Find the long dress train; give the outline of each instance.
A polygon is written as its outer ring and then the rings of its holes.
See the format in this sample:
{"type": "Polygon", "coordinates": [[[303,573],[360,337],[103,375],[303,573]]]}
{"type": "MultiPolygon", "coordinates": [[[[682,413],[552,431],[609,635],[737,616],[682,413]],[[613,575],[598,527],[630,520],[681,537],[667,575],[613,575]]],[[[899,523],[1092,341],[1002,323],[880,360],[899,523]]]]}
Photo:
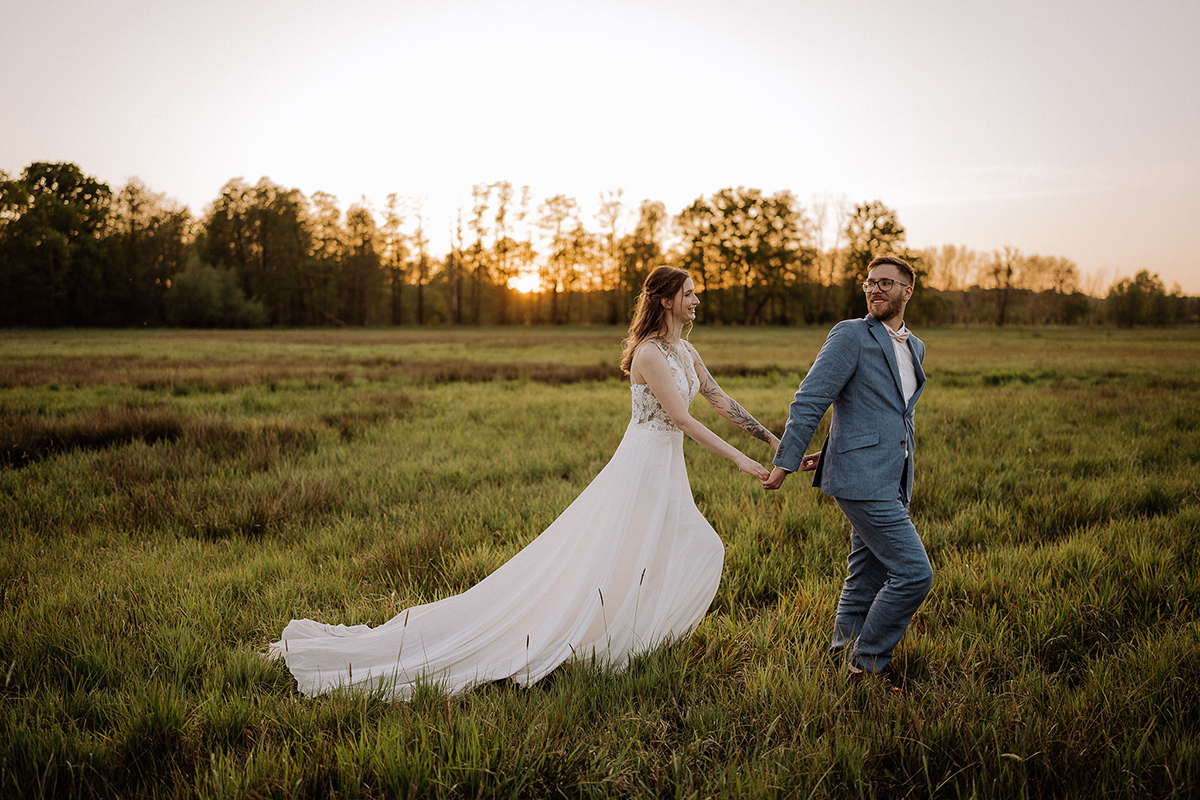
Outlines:
{"type": "MultiPolygon", "coordinates": [[[[268,656],[284,660],[304,695],[316,695],[340,688],[379,692],[392,699],[407,700],[418,682],[435,683],[454,695],[475,684],[509,678],[520,684],[534,683],[568,660],[593,658],[612,668],[623,669],[631,656],[690,633],[702,619],[719,585],[724,552],[722,541],[694,505],[683,456],[682,437],[646,384],[632,384],[632,418],[612,459],[578,497],[546,530],[498,569],[464,593],[408,609],[378,627],[330,625],[305,619],[289,622],[278,641],[269,645],[268,656]]],[[[700,385],[687,344],[671,347],[655,340],[667,357],[676,389],[689,404],[700,385]]]]}

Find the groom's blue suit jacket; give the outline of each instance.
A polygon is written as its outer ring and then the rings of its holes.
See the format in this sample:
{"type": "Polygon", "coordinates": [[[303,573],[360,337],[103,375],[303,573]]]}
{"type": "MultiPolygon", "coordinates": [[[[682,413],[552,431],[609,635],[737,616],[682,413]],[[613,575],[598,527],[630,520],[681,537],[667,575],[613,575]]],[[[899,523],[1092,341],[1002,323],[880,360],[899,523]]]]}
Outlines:
{"type": "Polygon", "coordinates": [[[905,499],[911,498],[913,474],[912,463],[915,447],[914,410],[926,383],[922,365],[926,346],[911,333],[907,343],[914,357],[917,388],[906,406],[894,346],[883,323],[869,315],[864,318],[839,322],[831,331],[795,395],[774,464],[792,472],[798,470],[804,454],[826,410],[832,405],[832,422],[812,484],[831,496],[852,500],[893,500],[901,490],[905,499]]]}

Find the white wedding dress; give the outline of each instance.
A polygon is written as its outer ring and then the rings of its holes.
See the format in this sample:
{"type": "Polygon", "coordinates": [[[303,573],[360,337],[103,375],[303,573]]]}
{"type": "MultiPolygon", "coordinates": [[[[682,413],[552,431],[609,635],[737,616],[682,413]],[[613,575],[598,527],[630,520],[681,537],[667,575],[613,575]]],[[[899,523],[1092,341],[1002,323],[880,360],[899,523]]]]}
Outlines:
{"type": "MultiPolygon", "coordinates": [[[[724,552],[722,541],[695,506],[684,462],[682,436],[646,385],[632,384],[632,418],[613,458],[560,517],[509,561],[464,593],[408,609],[378,627],[334,625],[294,619],[267,651],[270,657],[283,659],[304,695],[316,695],[341,688],[380,692],[391,699],[408,700],[418,682],[435,684],[455,695],[478,683],[508,679],[524,685],[537,681],[568,660],[591,660],[621,670],[633,655],[689,634],[702,619],[719,585],[724,552]]],[[[676,389],[690,404],[699,385],[688,344],[670,347],[653,339],[667,357],[676,389]]]]}

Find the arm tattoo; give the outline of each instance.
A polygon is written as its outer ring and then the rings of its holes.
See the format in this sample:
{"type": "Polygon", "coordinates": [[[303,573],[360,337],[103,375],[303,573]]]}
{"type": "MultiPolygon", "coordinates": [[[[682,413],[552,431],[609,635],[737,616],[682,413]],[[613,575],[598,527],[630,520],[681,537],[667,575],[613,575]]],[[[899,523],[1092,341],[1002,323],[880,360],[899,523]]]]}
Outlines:
{"type": "Polygon", "coordinates": [[[706,399],[715,408],[720,401],[723,392],[712,377],[706,367],[696,354],[694,357],[696,361],[698,375],[700,382],[700,392],[706,399]]]}
{"type": "Polygon", "coordinates": [[[700,392],[716,410],[722,413],[733,422],[751,435],[767,443],[771,442],[771,433],[756,420],[735,401],[724,393],[704,366],[700,392]]]}
{"type": "Polygon", "coordinates": [[[769,443],[771,439],[770,433],[735,401],[729,397],[729,406],[730,418],[739,426],[756,438],[769,443]]]}

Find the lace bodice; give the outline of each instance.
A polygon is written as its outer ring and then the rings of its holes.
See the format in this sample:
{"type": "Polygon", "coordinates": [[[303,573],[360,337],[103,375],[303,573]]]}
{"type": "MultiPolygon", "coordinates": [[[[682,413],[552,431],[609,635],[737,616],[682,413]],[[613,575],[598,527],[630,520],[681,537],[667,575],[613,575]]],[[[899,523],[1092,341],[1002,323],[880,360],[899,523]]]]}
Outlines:
{"type": "MultiPolygon", "coordinates": [[[[674,347],[657,339],[652,339],[653,344],[658,347],[667,359],[675,386],[681,397],[689,404],[699,391],[699,383],[691,353],[687,345],[681,342],[674,347]]],[[[632,411],[631,424],[644,425],[651,430],[676,432],[680,431],[671,420],[647,384],[631,383],[632,411]]]]}

